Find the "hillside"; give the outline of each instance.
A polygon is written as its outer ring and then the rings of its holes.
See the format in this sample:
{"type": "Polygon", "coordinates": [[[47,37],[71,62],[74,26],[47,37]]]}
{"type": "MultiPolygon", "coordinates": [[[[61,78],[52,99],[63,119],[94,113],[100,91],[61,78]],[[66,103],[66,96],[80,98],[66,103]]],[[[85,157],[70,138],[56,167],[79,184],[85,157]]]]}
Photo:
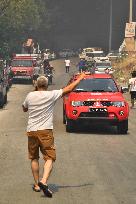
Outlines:
{"type": "Polygon", "coordinates": [[[120,59],[116,61],[113,61],[112,64],[114,71],[115,69],[114,75],[115,79],[120,83],[126,85],[128,84],[128,81],[131,76],[131,72],[134,70],[136,70],[136,57],[134,56],[128,56],[128,57],[120,59]]]}

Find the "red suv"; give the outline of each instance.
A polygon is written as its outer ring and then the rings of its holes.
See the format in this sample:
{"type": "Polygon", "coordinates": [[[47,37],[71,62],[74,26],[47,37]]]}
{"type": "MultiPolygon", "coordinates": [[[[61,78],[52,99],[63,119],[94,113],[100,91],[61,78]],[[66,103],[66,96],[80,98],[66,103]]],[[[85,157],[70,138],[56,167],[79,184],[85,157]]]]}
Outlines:
{"type": "MultiPolygon", "coordinates": [[[[128,123],[129,107],[126,101],[123,96],[123,90],[118,88],[117,84],[111,76],[107,74],[88,74],[71,93],[66,95],[63,100],[63,123],[66,124],[66,132],[73,132],[76,128],[76,124],[80,125],[80,126],[84,123],[92,126],[95,124],[108,124],[113,126],[117,126],[117,130],[119,134],[127,134],[128,128],[128,123]]],[[[70,83],[78,78],[78,75],[74,75],[69,82],[70,83]]]]}

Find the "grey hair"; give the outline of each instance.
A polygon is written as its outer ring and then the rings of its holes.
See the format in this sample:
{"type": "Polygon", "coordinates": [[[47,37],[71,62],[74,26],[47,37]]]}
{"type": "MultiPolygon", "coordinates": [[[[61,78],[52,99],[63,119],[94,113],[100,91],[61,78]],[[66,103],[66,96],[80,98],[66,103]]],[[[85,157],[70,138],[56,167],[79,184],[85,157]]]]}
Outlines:
{"type": "Polygon", "coordinates": [[[47,89],[48,85],[48,80],[45,76],[41,76],[37,78],[37,88],[40,88],[47,89]]]}

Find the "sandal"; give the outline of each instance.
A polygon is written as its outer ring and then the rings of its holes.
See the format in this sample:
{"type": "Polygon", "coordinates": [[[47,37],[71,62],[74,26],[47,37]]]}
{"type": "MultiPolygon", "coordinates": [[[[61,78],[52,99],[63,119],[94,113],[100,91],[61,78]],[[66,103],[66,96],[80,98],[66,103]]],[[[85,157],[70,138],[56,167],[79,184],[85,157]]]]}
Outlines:
{"type": "Polygon", "coordinates": [[[33,191],[38,192],[42,191],[41,190],[40,187],[38,187],[40,188],[36,187],[35,183],[32,187],[33,191]]]}
{"type": "Polygon", "coordinates": [[[39,182],[38,185],[43,192],[45,196],[52,198],[52,193],[48,187],[48,185],[45,185],[41,182],[39,182]]]}

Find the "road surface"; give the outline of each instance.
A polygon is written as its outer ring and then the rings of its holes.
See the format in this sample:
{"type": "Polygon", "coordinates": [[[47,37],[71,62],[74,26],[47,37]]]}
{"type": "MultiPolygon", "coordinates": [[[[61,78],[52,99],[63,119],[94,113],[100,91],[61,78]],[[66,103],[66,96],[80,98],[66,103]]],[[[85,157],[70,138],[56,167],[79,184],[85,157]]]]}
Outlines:
{"type": "MultiPolygon", "coordinates": [[[[62,99],[56,104],[54,116],[54,132],[57,150],[57,160],[54,165],[54,169],[49,180],[49,185],[53,192],[53,199],[45,198],[42,193],[36,193],[32,191],[33,178],[31,174],[30,163],[27,157],[27,138],[25,132],[27,121],[27,114],[22,112],[21,105],[27,93],[34,88],[30,85],[19,85],[15,84],[8,93],[8,103],[3,110],[0,110],[0,204],[66,204],[136,204],[136,125],[136,109],[131,110],[129,121],[129,130],[127,135],[117,135],[114,129],[110,128],[95,128],[85,131],[74,133],[66,133],[65,126],[62,122],[62,99]]],[[[50,86],[50,89],[57,89],[64,86],[75,68],[73,65],[77,63],[74,58],[70,74],[65,74],[64,64],[63,60],[57,60],[52,62],[56,70],[54,82],[54,85],[50,86]]],[[[42,165],[42,159],[40,165],[42,165]]]]}

